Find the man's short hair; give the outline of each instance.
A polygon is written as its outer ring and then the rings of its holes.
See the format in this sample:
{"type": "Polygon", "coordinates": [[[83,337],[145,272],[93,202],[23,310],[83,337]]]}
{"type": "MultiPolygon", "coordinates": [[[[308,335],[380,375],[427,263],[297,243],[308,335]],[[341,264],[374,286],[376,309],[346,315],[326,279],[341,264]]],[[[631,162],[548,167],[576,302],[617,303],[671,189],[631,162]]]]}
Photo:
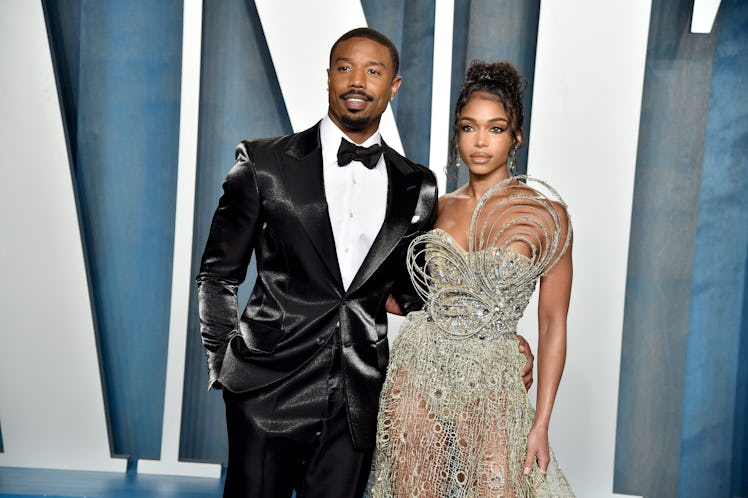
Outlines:
{"type": "Polygon", "coordinates": [[[341,42],[357,37],[369,39],[384,46],[389,49],[393,65],[395,77],[398,73],[399,69],[399,53],[393,42],[385,35],[373,29],[366,27],[361,27],[349,31],[342,35],[333,45],[330,52],[330,66],[332,66],[332,57],[335,49],[341,42]]]}

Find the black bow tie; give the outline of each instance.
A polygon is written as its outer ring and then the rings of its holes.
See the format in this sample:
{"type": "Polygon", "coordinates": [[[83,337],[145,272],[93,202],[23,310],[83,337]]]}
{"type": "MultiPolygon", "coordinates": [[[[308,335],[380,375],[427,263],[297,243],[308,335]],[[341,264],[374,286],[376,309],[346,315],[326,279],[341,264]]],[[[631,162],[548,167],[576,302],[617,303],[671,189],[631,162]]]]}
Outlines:
{"type": "Polygon", "coordinates": [[[347,165],[354,160],[360,161],[363,165],[369,169],[373,169],[376,165],[382,152],[382,147],[379,143],[368,147],[359,146],[341,137],[341,143],[337,155],[338,161],[338,165],[342,167],[347,165]]]}

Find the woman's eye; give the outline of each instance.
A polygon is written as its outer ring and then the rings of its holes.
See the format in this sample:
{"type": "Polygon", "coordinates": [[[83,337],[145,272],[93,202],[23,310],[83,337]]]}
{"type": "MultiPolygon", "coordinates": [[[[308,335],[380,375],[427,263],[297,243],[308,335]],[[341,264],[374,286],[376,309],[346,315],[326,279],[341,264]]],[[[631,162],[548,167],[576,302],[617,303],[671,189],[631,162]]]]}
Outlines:
{"type": "Polygon", "coordinates": [[[464,125],[461,127],[461,131],[464,132],[469,132],[474,130],[474,128],[470,125],[464,125]]]}
{"type": "Polygon", "coordinates": [[[505,131],[505,129],[497,126],[491,128],[490,131],[494,133],[501,133],[505,131]]]}

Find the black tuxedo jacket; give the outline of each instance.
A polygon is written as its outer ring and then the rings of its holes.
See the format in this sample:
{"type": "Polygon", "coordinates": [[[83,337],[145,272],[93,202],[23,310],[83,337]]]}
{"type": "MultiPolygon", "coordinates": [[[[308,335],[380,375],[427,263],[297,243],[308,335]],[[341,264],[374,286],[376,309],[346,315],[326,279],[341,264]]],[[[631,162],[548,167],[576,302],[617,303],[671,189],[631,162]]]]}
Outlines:
{"type": "Polygon", "coordinates": [[[361,267],[347,290],[343,289],[324,191],[319,124],[303,132],[274,139],[244,141],[237,147],[236,162],[223,185],[224,193],[216,210],[197,280],[202,340],[207,353],[211,386],[216,380],[232,392],[283,390],[285,385],[314,384],[322,379],[298,379],[303,375],[321,375],[309,366],[333,340],[340,345],[342,374],[350,429],[356,446],[371,447],[374,442],[378,398],[389,357],[384,303],[391,292],[406,312],[421,306],[405,270],[405,252],[412,237],[432,227],[437,213],[437,193],[434,175],[425,167],[414,164],[384,144],[384,154],[389,180],[385,221],[361,267]],[[256,253],[257,281],[241,318],[237,320],[237,287],[244,279],[252,252],[256,253]]]}

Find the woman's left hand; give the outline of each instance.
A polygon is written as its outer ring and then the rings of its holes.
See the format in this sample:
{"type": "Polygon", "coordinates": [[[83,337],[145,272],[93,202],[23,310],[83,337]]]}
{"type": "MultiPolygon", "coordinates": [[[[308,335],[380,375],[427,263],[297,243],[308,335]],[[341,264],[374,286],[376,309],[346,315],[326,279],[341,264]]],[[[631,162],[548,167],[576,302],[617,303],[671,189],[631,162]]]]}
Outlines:
{"type": "Polygon", "coordinates": [[[536,460],[541,471],[545,474],[549,465],[550,456],[547,430],[533,426],[528,436],[527,445],[528,449],[525,462],[524,474],[528,476],[536,460]]]}

